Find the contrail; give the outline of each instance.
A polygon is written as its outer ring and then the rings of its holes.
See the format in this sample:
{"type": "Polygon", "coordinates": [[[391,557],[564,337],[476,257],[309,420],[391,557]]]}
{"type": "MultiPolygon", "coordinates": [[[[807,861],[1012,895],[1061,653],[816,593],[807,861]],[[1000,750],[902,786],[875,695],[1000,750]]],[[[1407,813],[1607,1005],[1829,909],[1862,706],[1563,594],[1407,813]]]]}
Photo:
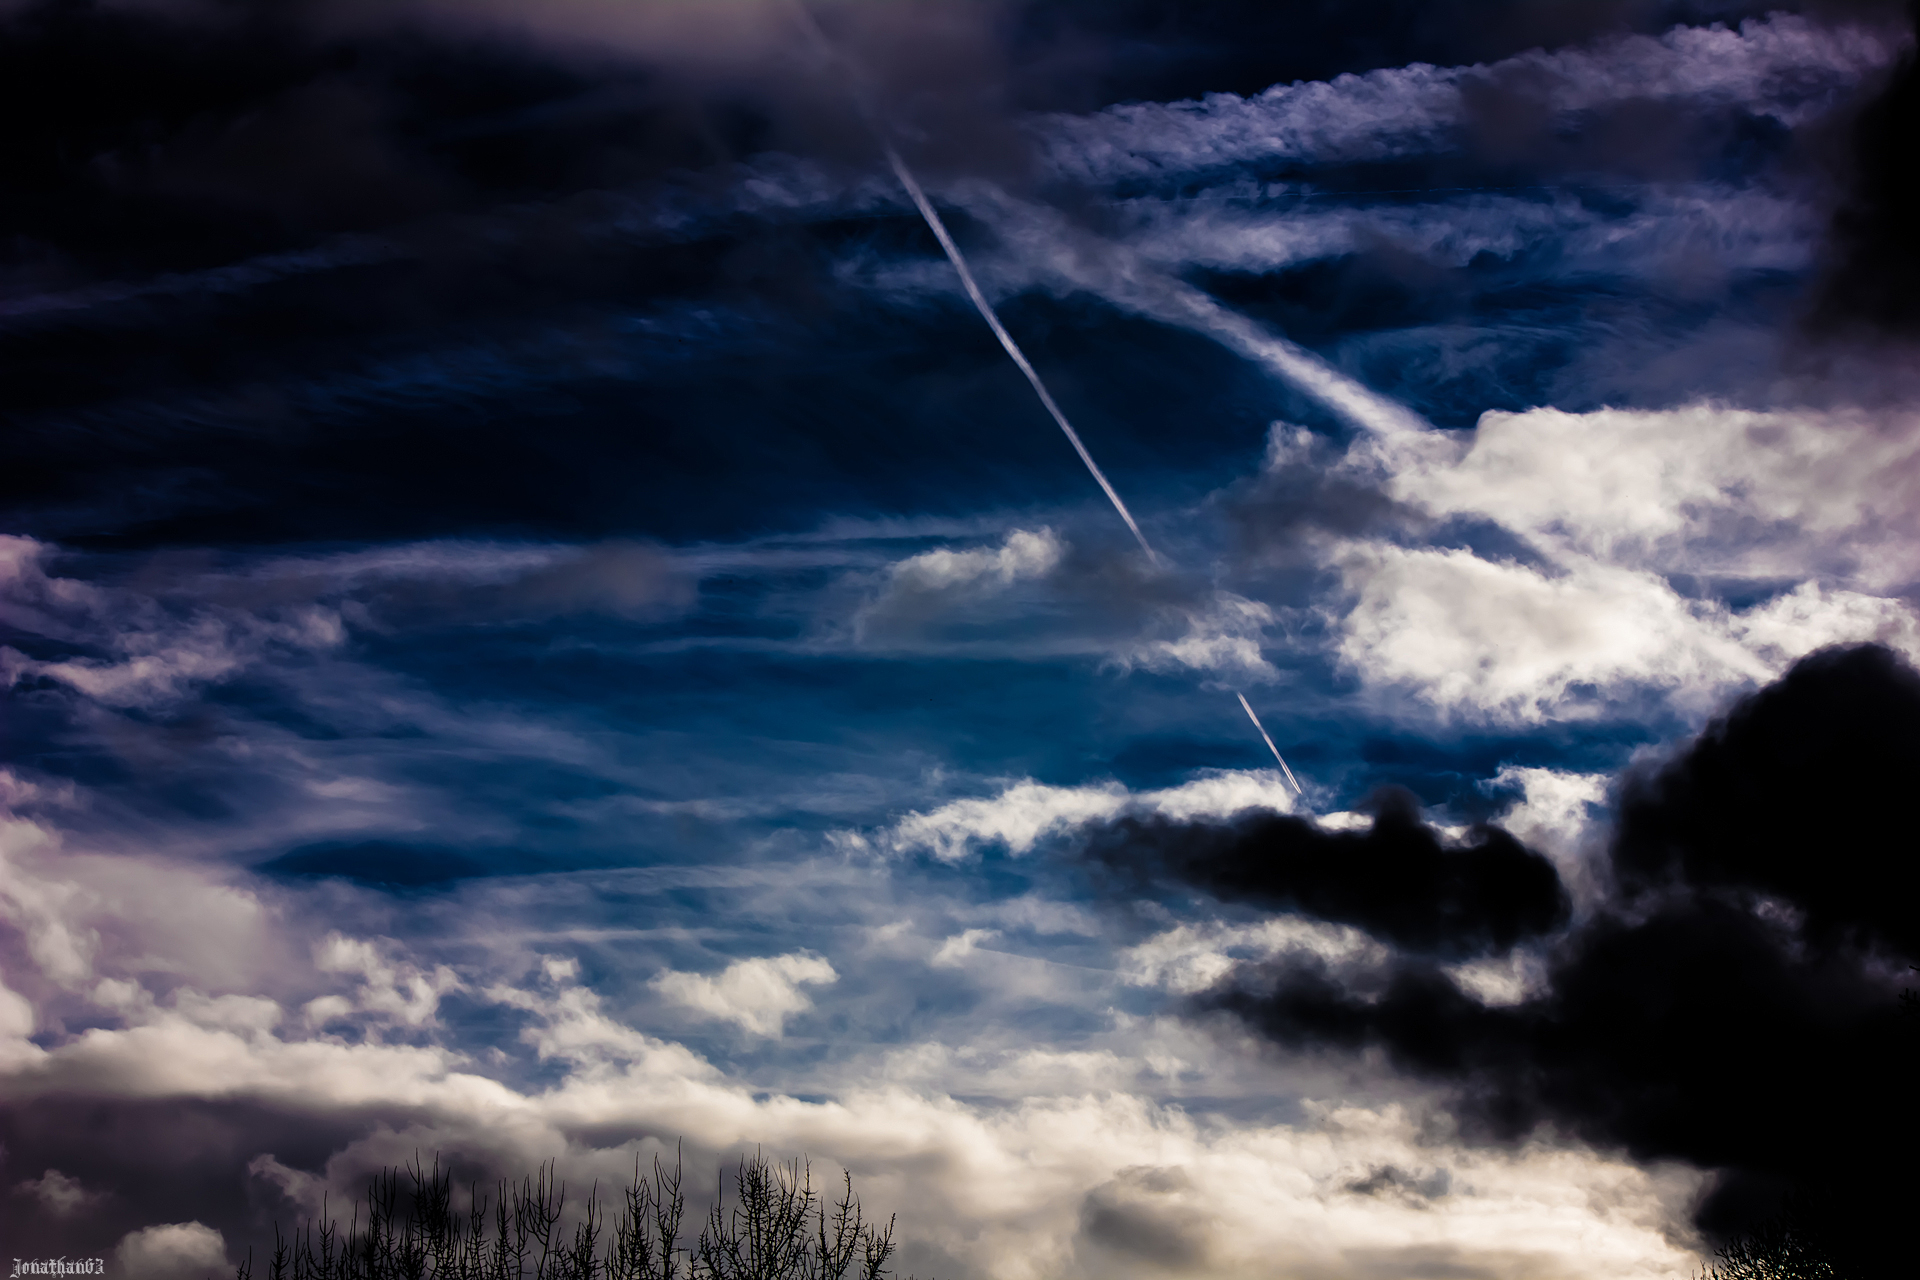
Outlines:
{"type": "Polygon", "coordinates": [[[1065,231],[1055,210],[1039,210],[1000,194],[996,211],[1001,219],[1023,218],[1023,232],[1032,235],[1071,235],[1090,251],[1064,256],[1049,266],[1080,287],[1119,307],[1205,335],[1269,369],[1300,390],[1376,437],[1434,436],[1434,427],[1406,406],[1376,392],[1332,366],[1325,359],[1224,306],[1207,293],[1174,277],[1123,243],[1103,239],[1097,242],[1083,230],[1065,231]]]}
{"type": "Polygon", "coordinates": [[[1236,697],[1277,761],[1288,781],[1293,787],[1297,794],[1304,796],[1304,791],[1288,766],[1244,695],[1236,691],[1236,697]]]}
{"type": "Polygon", "coordinates": [[[1435,429],[1411,409],[1343,374],[1325,360],[1288,339],[1265,331],[1248,317],[1232,311],[1197,289],[1164,277],[1158,283],[1159,298],[1141,305],[1143,312],[1211,335],[1230,348],[1272,369],[1301,390],[1377,437],[1432,437],[1435,429]]]}
{"type": "Polygon", "coordinates": [[[1055,421],[1154,565],[1161,562],[1115,489],[1107,479],[1033,367],[978,286],[964,258],[925,193],[894,147],[882,142],[889,163],[956,270],[970,299],[1031,385],[1039,399],[1055,421]]]}
{"type": "MultiPolygon", "coordinates": [[[[1150,563],[1158,568],[1162,563],[1125,504],[1102,470],[978,285],[964,257],[919,182],[891,142],[868,93],[860,69],[840,53],[817,24],[803,0],[792,0],[791,8],[804,31],[827,60],[841,63],[848,68],[851,92],[865,122],[878,141],[891,168],[954,267],[969,298],[1010,357],[1026,377],[1037,396],[1141,546],[1150,563]]],[[[1235,690],[1236,696],[1298,796],[1305,793],[1243,694],[1235,690]]],[[[1291,344],[1274,343],[1284,355],[1292,352],[1291,344]]],[[[1312,361],[1301,353],[1298,361],[1303,367],[1312,361]]],[[[1189,310],[1202,310],[1189,301],[1189,310]]],[[[1271,362],[1272,352],[1262,352],[1271,362]]]]}
{"type": "Polygon", "coordinates": [[[1053,397],[976,282],[966,260],[909,167],[888,138],[859,69],[834,46],[821,29],[802,0],[794,0],[791,7],[800,25],[825,57],[848,68],[851,92],[869,129],[874,133],[892,170],[943,249],[971,301],[1015,364],[1019,367],[1039,399],[1138,542],[1151,563],[1158,568],[1162,563],[1127,507],[1053,397]]]}

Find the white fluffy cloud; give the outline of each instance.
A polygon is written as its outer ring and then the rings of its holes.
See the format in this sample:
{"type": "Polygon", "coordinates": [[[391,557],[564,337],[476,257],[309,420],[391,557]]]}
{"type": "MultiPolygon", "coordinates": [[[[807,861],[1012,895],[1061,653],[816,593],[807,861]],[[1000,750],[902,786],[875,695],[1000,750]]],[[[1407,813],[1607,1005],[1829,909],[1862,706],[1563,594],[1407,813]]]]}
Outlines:
{"type": "Polygon", "coordinates": [[[939,591],[985,583],[1001,586],[1046,575],[1058,565],[1063,552],[1062,543],[1050,528],[1033,531],[1014,529],[1000,547],[968,551],[937,549],[910,557],[894,565],[890,574],[893,589],[909,591],[939,591]]]}
{"type": "Polygon", "coordinates": [[[1070,787],[1049,786],[1028,779],[1011,784],[994,796],[956,800],[926,812],[914,812],[872,835],[838,832],[838,841],[847,848],[876,848],[895,854],[923,852],[943,861],[958,861],[984,846],[997,845],[1016,855],[1028,853],[1043,839],[1087,823],[1107,820],[1129,811],[1158,814],[1181,822],[1203,817],[1224,817],[1256,809],[1292,812],[1299,799],[1277,770],[1211,771],[1176,787],[1135,793],[1116,783],[1070,787]]]}
{"type": "Polygon", "coordinates": [[[1920,540],[1920,423],[1907,414],[1744,410],[1697,405],[1668,411],[1489,413],[1463,442],[1433,435],[1400,436],[1356,449],[1354,465],[1383,467],[1390,496],[1437,519],[1473,519],[1508,530],[1533,558],[1377,539],[1337,540],[1326,547],[1346,594],[1328,605],[1341,656],[1378,695],[1400,697],[1453,718],[1523,723],[1611,714],[1637,699],[1662,697],[1690,716],[1702,716],[1734,689],[1771,678],[1794,659],[1828,643],[1875,641],[1920,654],[1920,617],[1898,591],[1911,588],[1920,540]]]}
{"type": "Polygon", "coordinates": [[[209,1270],[224,1271],[228,1266],[225,1243],[219,1232],[196,1221],[145,1227],[130,1233],[119,1242],[114,1251],[115,1262],[126,1272],[146,1280],[203,1280],[209,1270]]]}
{"type": "Polygon", "coordinates": [[[1619,713],[1624,703],[1649,693],[1670,697],[1690,715],[1705,714],[1733,687],[1765,680],[1805,653],[1829,643],[1880,639],[1913,651],[1918,637],[1912,612],[1903,603],[1807,585],[1790,595],[1742,613],[1713,600],[1687,599],[1660,576],[1585,559],[1562,564],[1557,572],[1475,556],[1464,550],[1410,549],[1377,542],[1348,548],[1339,564],[1354,600],[1341,619],[1340,655],[1377,688],[1399,692],[1450,717],[1532,723],[1619,713]]]}
{"type": "Polygon", "coordinates": [[[1393,470],[1392,494],[1443,515],[1471,514],[1493,519],[1552,552],[1672,574],[1720,575],[1762,580],[1818,575],[1857,589],[1881,591],[1909,586],[1919,577],[1912,552],[1920,543],[1920,417],[1906,411],[1747,410],[1708,403],[1661,411],[1603,410],[1584,414],[1547,409],[1484,414],[1463,451],[1414,453],[1393,470]]]}
{"type": "Polygon", "coordinates": [[[321,996],[307,1003],[304,1010],[307,1020],[316,1027],[356,1015],[361,1021],[388,1022],[407,1029],[433,1025],[441,997],[462,985],[449,967],[443,965],[427,970],[391,955],[391,947],[333,932],[315,948],[315,968],[319,973],[349,975],[359,980],[350,993],[321,996]]]}
{"type": "Polygon", "coordinates": [[[876,587],[855,613],[853,623],[855,638],[871,645],[899,644],[914,641],[930,628],[959,621],[1022,584],[1042,582],[1058,569],[1067,548],[1051,527],[1034,530],[1015,529],[997,546],[967,549],[936,548],[898,560],[881,575],[876,587]]]}
{"type": "Polygon", "coordinates": [[[703,1016],[733,1023],[754,1035],[779,1037],[787,1017],[813,1007],[810,998],[800,989],[804,986],[831,984],[840,976],[829,962],[818,955],[802,952],[770,957],[754,957],[730,963],[716,976],[667,970],[655,976],[649,985],[663,996],[703,1016]]]}
{"type": "Polygon", "coordinates": [[[1278,620],[1271,606],[1227,591],[1216,591],[1199,607],[1170,611],[1164,628],[1170,635],[1147,632],[1120,645],[1114,659],[1118,664],[1158,671],[1187,671],[1241,684],[1265,684],[1278,679],[1279,674],[1263,654],[1267,631],[1278,620]]]}
{"type": "Polygon", "coordinates": [[[1490,782],[1491,789],[1498,791],[1518,790],[1519,798],[1498,819],[1500,825],[1529,847],[1552,860],[1578,911],[1589,909],[1601,899],[1607,887],[1602,880],[1603,859],[1601,845],[1607,828],[1601,816],[1611,780],[1605,775],[1538,767],[1504,765],[1490,782]]]}

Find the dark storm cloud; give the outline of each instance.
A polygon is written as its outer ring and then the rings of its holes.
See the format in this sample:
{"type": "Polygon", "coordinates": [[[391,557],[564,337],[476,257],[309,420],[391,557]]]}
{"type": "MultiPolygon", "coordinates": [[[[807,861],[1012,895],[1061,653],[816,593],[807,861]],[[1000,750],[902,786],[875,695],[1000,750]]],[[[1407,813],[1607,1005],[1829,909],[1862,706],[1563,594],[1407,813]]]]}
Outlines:
{"type": "Polygon", "coordinates": [[[1093,835],[1087,852],[1102,865],[1146,883],[1195,887],[1223,901],[1292,910],[1360,928],[1404,948],[1454,957],[1483,954],[1547,933],[1566,922],[1570,902],[1552,864],[1497,828],[1481,828],[1466,845],[1451,848],[1422,819],[1411,794],[1389,788],[1374,797],[1375,818],[1366,831],[1329,831],[1304,818],[1264,814],[1229,823],[1183,823],[1155,817],[1131,817],[1093,835]]]}
{"type": "Polygon", "coordinates": [[[1887,649],[1865,647],[1818,653],[1802,661],[1787,678],[1737,706],[1664,769],[1630,779],[1621,813],[1613,867],[1630,894],[1649,899],[1674,890],[1759,894],[1789,903],[1804,916],[1801,927],[1807,939],[1821,946],[1877,944],[1920,959],[1920,868],[1900,799],[1910,790],[1920,758],[1920,674],[1887,649]]]}
{"type": "MultiPolygon", "coordinates": [[[[1862,107],[1852,127],[1849,184],[1834,215],[1828,248],[1828,271],[1820,286],[1813,318],[1819,327],[1845,329],[1862,326],[1908,334],[1920,329],[1920,181],[1913,162],[1915,137],[1920,135],[1920,53],[1910,46],[1878,95],[1862,107]]],[[[1907,4],[1915,42],[1920,44],[1920,2],[1907,4]]]]}
{"type": "MultiPolygon", "coordinates": [[[[1845,1185],[1844,1237],[1864,1275],[1891,1275],[1892,1235],[1914,1189],[1912,1111],[1904,1105],[1919,1048],[1895,998],[1920,945],[1913,923],[1919,875],[1903,798],[1920,763],[1920,675],[1882,648],[1819,652],[1717,722],[1682,756],[1629,782],[1611,861],[1623,898],[1555,948],[1542,993],[1496,1008],[1472,998],[1431,962],[1402,957],[1383,991],[1357,996],[1326,969],[1292,960],[1247,966],[1203,1001],[1283,1044],[1381,1050],[1402,1069],[1455,1086],[1467,1121],[1486,1135],[1515,1137],[1545,1123],[1642,1159],[1679,1158],[1720,1173],[1700,1217],[1709,1230],[1742,1225],[1796,1181],[1845,1185]]],[[[1178,858],[1205,858],[1204,836],[1178,858]]]]}

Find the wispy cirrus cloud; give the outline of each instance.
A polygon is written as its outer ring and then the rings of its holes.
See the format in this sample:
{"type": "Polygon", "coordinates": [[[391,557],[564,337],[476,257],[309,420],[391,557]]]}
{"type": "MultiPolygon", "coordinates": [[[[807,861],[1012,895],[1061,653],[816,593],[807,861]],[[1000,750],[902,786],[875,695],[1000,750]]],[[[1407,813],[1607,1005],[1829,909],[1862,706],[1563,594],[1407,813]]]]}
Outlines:
{"type": "Polygon", "coordinates": [[[1743,23],[1739,28],[1681,26],[1660,37],[1631,36],[1582,49],[1534,51],[1484,66],[1444,68],[1420,65],[1274,87],[1251,98],[1224,93],[1189,102],[1128,104],[1083,117],[1050,117],[1041,124],[1043,153],[1057,172],[1083,181],[1108,182],[1156,178],[1260,161],[1381,160],[1453,149],[1469,139],[1477,124],[1476,93],[1502,93],[1501,109],[1551,119],[1626,101],[1665,102],[1696,111],[1725,105],[1764,113],[1790,126],[1819,113],[1862,77],[1889,66],[1897,55],[1899,38],[1872,28],[1815,24],[1796,14],[1743,23]]]}

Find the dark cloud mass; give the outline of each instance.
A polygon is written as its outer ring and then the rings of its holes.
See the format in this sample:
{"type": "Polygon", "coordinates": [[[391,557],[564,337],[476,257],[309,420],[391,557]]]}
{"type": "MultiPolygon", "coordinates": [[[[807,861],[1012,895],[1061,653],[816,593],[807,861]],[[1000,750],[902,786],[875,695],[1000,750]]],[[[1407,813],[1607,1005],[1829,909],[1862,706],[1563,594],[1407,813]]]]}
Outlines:
{"type": "MultiPolygon", "coordinates": [[[[1553,950],[1543,990],[1513,1005],[1489,1006],[1465,993],[1432,963],[1403,957],[1383,992],[1357,997],[1328,972],[1291,960],[1247,967],[1204,1001],[1284,1044],[1383,1049],[1400,1066],[1458,1088],[1469,1120],[1491,1135],[1519,1136],[1547,1123],[1644,1158],[1678,1158],[1720,1172],[1699,1216],[1709,1230],[1746,1226],[1791,1184],[1813,1183],[1837,1195],[1849,1275],[1900,1276],[1915,1179],[1912,1089],[1920,1046],[1896,999],[1916,957],[1916,848],[1906,801],[1920,760],[1920,675],[1886,650],[1867,647],[1817,653],[1714,725],[1679,758],[1629,783],[1611,861],[1627,896],[1572,932],[1553,950]]],[[[1213,833],[1200,832],[1194,847],[1208,850],[1213,833]]]]}
{"type": "Polygon", "coordinates": [[[1833,219],[1827,274],[1816,297],[1813,319],[1823,327],[1851,330],[1864,326],[1909,335],[1920,330],[1920,180],[1914,165],[1916,139],[1920,139],[1920,21],[1920,4],[1907,0],[1914,40],[1879,94],[1864,105],[1855,120],[1847,153],[1849,183],[1833,219]]]}
{"type": "Polygon", "coordinates": [[[1308,819],[1266,814],[1222,824],[1186,824],[1159,818],[1131,818],[1097,834],[1089,844],[1090,856],[1117,872],[1167,886],[1192,885],[1223,901],[1291,909],[1329,921],[1353,925],[1410,950],[1456,956],[1478,955],[1547,933],[1566,921],[1570,903],[1551,863],[1498,828],[1482,828],[1460,847],[1450,847],[1422,818],[1411,794],[1388,788],[1373,797],[1374,820],[1364,831],[1326,831],[1308,819]]]}
{"type": "Polygon", "coordinates": [[[1652,902],[1672,892],[1759,894],[1791,904],[1807,939],[1825,948],[1882,946],[1907,957],[1920,957],[1920,860],[1907,799],[1920,753],[1920,674],[1886,649],[1866,647],[1823,652],[1802,660],[1786,678],[1739,705],[1665,768],[1632,776],[1623,801],[1612,865],[1628,893],[1652,902]]]}

